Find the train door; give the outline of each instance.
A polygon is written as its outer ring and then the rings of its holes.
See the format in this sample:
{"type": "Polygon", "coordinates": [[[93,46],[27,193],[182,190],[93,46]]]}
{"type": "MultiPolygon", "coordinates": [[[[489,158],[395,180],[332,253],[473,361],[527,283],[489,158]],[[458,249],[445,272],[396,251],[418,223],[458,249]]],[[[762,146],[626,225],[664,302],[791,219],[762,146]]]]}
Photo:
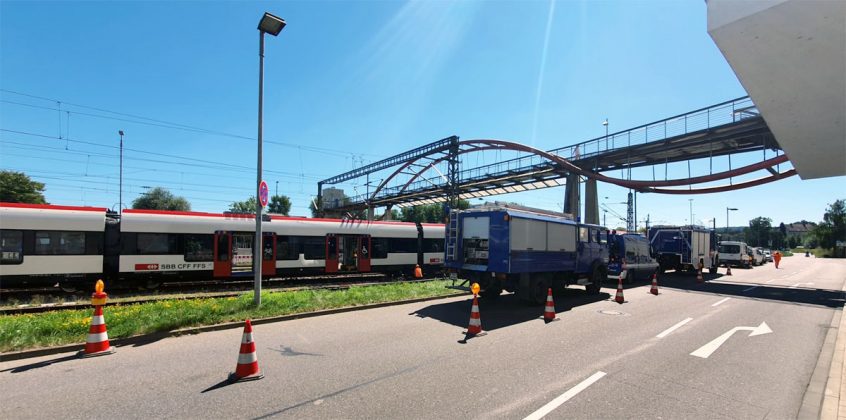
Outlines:
{"type": "Polygon", "coordinates": [[[262,276],[272,276],[276,274],[276,234],[272,232],[263,232],[262,245],[263,249],[262,266],[262,276]]]}
{"type": "Polygon", "coordinates": [[[371,239],[370,235],[363,235],[358,238],[358,272],[371,272],[371,239]]]}
{"type": "Polygon", "coordinates": [[[253,249],[255,238],[255,233],[243,232],[235,232],[231,234],[232,236],[231,244],[232,264],[232,275],[248,275],[253,273],[253,249]]]}
{"type": "Polygon", "coordinates": [[[326,242],[325,273],[334,273],[338,272],[340,264],[339,263],[339,246],[338,237],[333,234],[327,234],[326,238],[326,242]]]}
{"type": "Polygon", "coordinates": [[[214,262],[213,273],[215,278],[226,277],[230,277],[232,273],[232,261],[231,257],[232,237],[232,233],[224,231],[216,231],[214,235],[214,262]]]}

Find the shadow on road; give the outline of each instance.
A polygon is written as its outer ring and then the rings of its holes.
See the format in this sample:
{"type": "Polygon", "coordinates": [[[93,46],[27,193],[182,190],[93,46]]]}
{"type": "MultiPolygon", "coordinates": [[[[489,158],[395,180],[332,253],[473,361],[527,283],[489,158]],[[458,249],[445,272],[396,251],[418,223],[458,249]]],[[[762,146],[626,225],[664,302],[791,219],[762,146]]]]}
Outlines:
{"type": "Polygon", "coordinates": [[[49,366],[53,364],[58,363],[74,360],[79,360],[79,356],[75,354],[73,355],[65,356],[58,358],[43,361],[4,370],[0,370],[0,373],[5,372],[18,373],[25,372],[31,370],[49,366]]]}
{"type": "Polygon", "coordinates": [[[704,274],[704,283],[698,283],[695,276],[682,273],[669,273],[659,276],[659,287],[695,292],[777,301],[801,305],[819,306],[833,308],[843,308],[846,301],[846,295],[842,290],[820,289],[809,287],[789,287],[781,285],[776,285],[757,283],[745,283],[733,281],[733,277],[722,274],[704,274]]]}
{"type": "MultiPolygon", "coordinates": [[[[504,294],[494,299],[479,298],[479,312],[483,330],[490,331],[524,322],[536,320],[541,323],[544,310],[544,306],[531,306],[520,299],[514,294],[504,294]]],[[[430,318],[466,329],[469,323],[472,301],[472,296],[468,296],[466,300],[434,304],[409,314],[422,318],[430,318]]],[[[566,312],[576,307],[609,299],[609,294],[605,292],[589,296],[583,289],[567,289],[562,293],[558,294],[554,297],[555,301],[556,313],[566,312]]]]}

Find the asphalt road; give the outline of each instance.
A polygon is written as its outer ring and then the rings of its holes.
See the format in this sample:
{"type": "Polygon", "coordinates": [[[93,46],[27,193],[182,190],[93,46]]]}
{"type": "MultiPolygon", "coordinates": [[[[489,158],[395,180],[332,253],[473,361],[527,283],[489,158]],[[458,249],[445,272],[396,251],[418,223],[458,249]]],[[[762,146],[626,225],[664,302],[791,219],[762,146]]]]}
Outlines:
{"type": "Polygon", "coordinates": [[[769,264],[749,270],[733,269],[733,276],[707,276],[706,284],[697,284],[693,275],[669,273],[661,277],[661,295],[651,296],[645,282],[627,286],[623,305],[612,302],[615,289],[605,288],[599,297],[588,296],[579,287],[555,298],[559,320],[546,325],[540,318],[543,307],[527,307],[510,295],[479,303],[484,334],[461,343],[469,318],[469,296],[254,326],[259,364],[266,377],[258,381],[226,385],[226,375],[235,369],[242,330],[229,330],[163,340],[120,349],[113,355],[82,360],[67,354],[0,363],[0,418],[399,418],[580,418],[796,418],[833,319],[843,306],[846,261],[796,257],[784,258],[780,270],[769,264]]]}

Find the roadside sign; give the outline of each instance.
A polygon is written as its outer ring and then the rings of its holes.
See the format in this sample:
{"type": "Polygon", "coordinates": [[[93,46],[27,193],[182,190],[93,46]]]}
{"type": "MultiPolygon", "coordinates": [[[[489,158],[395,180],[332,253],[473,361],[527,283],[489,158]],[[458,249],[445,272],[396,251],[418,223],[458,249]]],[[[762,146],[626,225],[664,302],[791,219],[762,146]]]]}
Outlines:
{"type": "Polygon", "coordinates": [[[262,207],[266,207],[268,203],[269,189],[269,188],[267,184],[264,180],[262,180],[259,186],[259,197],[260,203],[262,207]]]}

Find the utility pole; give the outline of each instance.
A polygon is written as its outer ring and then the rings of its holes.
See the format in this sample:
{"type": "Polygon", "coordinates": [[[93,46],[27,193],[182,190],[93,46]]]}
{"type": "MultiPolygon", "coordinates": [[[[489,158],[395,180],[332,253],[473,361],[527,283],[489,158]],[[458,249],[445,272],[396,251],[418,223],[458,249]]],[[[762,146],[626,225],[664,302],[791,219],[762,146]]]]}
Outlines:
{"type": "Polygon", "coordinates": [[[123,215],[122,214],[123,203],[122,200],[122,173],[123,151],[123,140],[124,132],[121,130],[119,130],[120,142],[120,164],[119,187],[119,214],[123,215]]]}

